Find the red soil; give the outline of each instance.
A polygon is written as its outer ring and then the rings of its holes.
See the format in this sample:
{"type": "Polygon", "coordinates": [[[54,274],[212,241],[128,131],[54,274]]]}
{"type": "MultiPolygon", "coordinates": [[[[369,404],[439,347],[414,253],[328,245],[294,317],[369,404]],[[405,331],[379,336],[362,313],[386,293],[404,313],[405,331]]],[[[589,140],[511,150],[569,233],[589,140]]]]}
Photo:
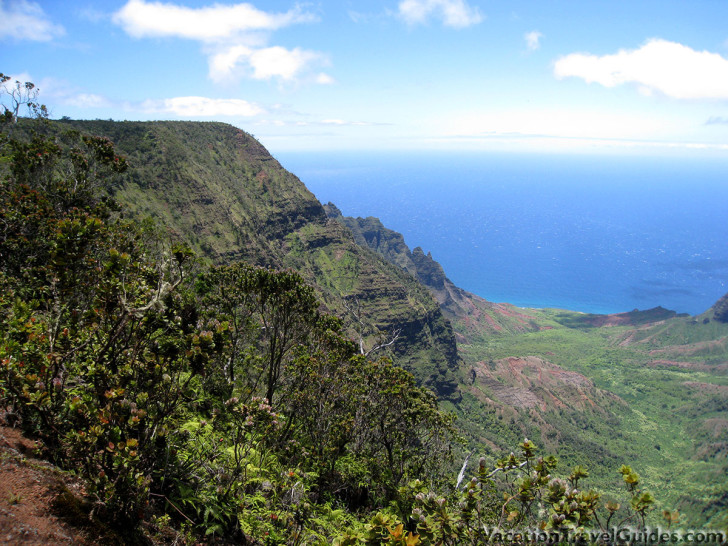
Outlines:
{"type": "Polygon", "coordinates": [[[67,524],[54,514],[54,501],[65,487],[74,487],[70,482],[65,481],[49,463],[33,457],[36,446],[35,442],[23,437],[18,430],[0,425],[0,544],[48,545],[74,544],[78,545],[95,544],[82,531],[67,524]]]}

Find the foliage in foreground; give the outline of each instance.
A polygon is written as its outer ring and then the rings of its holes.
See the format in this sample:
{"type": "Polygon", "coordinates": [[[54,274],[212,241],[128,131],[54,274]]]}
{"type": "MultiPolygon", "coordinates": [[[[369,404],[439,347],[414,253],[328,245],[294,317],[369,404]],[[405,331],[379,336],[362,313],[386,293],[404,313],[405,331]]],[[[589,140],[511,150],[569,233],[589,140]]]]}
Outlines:
{"type": "Polygon", "coordinates": [[[126,169],[109,140],[68,133],[59,138],[46,137],[42,120],[29,132],[2,133],[3,178],[0,187],[0,264],[0,321],[0,397],[4,410],[46,446],[48,456],[64,467],[74,469],[88,482],[96,514],[131,529],[153,512],[168,513],[199,532],[233,537],[260,537],[303,526],[313,505],[365,510],[383,506],[397,495],[398,487],[415,476],[427,476],[434,485],[448,456],[453,421],[439,410],[433,394],[415,385],[412,376],[389,362],[364,359],[342,334],[339,320],[320,311],[314,292],[296,272],[270,270],[239,264],[214,268],[197,263],[185,246],[162,244],[151,227],[126,221],[120,208],[99,190],[126,169]]]}
{"type": "MultiPolygon", "coordinates": [[[[434,394],[416,385],[412,375],[386,360],[366,359],[342,333],[339,320],[322,312],[312,289],[294,271],[276,271],[240,264],[213,268],[197,262],[184,245],[162,243],[151,225],[128,222],[119,206],[102,192],[127,166],[108,140],[69,132],[57,138],[47,137],[43,119],[30,131],[15,128],[15,116],[6,112],[0,152],[0,223],[0,405],[28,432],[43,441],[48,457],[85,479],[94,514],[128,533],[173,528],[194,540],[204,536],[246,543],[440,544],[481,543],[489,526],[511,527],[538,524],[551,530],[605,524],[620,509],[612,504],[603,523],[598,517],[599,495],[576,489],[586,471],[577,468],[567,481],[551,477],[554,460],[535,457],[533,443],[523,442],[520,456],[511,456],[489,472],[482,460],[476,476],[463,488],[447,489],[445,478],[456,436],[451,417],[439,410],[434,394]]],[[[652,498],[637,489],[637,476],[627,467],[622,471],[632,490],[631,516],[641,525],[652,498]]]]}

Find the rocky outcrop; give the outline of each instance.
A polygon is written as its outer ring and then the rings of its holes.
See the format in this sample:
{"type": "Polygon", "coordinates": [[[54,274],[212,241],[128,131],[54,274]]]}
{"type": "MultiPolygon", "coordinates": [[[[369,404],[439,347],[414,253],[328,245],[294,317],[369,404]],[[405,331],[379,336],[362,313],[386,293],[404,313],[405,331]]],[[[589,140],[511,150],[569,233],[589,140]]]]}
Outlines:
{"type": "Polygon", "coordinates": [[[551,410],[566,409],[582,411],[602,412],[611,402],[622,402],[613,394],[596,387],[592,381],[582,374],[564,369],[559,366],[541,358],[533,356],[525,357],[510,357],[487,363],[482,361],[472,371],[473,386],[471,390],[478,398],[487,397],[498,403],[520,409],[536,408],[543,412],[551,410]]]}
{"type": "Polygon", "coordinates": [[[726,294],[717,301],[712,308],[713,314],[713,319],[720,322],[728,323],[728,294],[726,294]]]}

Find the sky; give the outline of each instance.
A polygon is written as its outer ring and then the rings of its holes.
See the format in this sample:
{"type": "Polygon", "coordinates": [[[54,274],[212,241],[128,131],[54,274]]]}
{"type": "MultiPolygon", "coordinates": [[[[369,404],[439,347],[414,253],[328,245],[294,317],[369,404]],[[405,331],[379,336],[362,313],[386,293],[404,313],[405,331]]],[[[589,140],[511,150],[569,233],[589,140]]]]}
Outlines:
{"type": "Polygon", "coordinates": [[[180,0],[168,1],[0,0],[0,71],[21,82],[34,81],[53,117],[128,120],[176,119],[225,121],[248,131],[272,151],[341,150],[469,150],[728,155],[728,2],[721,0],[511,0],[354,0],[301,2],[273,0],[251,2],[180,0]]]}

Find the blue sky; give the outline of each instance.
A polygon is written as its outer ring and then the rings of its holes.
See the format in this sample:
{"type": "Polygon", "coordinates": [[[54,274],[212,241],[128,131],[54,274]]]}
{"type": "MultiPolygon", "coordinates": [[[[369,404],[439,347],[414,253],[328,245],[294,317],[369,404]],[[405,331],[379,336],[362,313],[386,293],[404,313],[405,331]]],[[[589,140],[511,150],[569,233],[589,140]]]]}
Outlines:
{"type": "Polygon", "coordinates": [[[310,150],[399,150],[458,149],[557,152],[608,152],[630,154],[728,154],[728,3],[723,0],[598,1],[368,0],[301,2],[275,0],[247,2],[178,0],[168,2],[67,0],[61,1],[0,0],[0,71],[22,81],[35,81],[53,117],[147,120],[158,119],[218,120],[232,123],[257,136],[271,151],[310,150]]]}

